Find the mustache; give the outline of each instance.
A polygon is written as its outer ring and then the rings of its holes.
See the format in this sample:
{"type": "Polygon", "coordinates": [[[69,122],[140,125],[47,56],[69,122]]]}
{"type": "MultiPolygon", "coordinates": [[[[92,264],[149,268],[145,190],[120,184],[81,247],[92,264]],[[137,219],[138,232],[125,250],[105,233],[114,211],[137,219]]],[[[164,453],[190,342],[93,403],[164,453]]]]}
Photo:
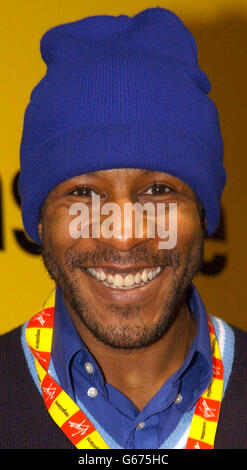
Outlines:
{"type": "Polygon", "coordinates": [[[141,266],[160,266],[165,267],[167,266],[177,268],[181,265],[181,252],[176,248],[162,251],[160,250],[157,251],[140,247],[135,247],[127,252],[120,252],[113,247],[105,247],[103,248],[98,248],[93,251],[88,250],[84,251],[76,251],[71,248],[67,250],[64,257],[66,266],[71,272],[76,269],[80,268],[85,268],[99,266],[103,266],[109,264],[118,264],[120,267],[126,265],[137,264],[141,266]]]}

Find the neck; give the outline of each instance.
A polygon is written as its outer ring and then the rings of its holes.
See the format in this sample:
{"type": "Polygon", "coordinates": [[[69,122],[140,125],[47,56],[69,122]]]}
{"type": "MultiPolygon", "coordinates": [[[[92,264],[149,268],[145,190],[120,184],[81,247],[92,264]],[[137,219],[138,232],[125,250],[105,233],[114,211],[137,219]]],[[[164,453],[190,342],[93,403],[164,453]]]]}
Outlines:
{"type": "Polygon", "coordinates": [[[106,382],[119,390],[127,396],[135,405],[141,411],[148,402],[157,392],[173,373],[177,371],[183,363],[194,338],[196,329],[196,323],[185,302],[181,307],[173,323],[164,336],[152,345],[139,349],[128,350],[116,349],[106,345],[95,337],[82,323],[78,316],[68,306],[72,319],[79,334],[100,367],[106,382]]]}

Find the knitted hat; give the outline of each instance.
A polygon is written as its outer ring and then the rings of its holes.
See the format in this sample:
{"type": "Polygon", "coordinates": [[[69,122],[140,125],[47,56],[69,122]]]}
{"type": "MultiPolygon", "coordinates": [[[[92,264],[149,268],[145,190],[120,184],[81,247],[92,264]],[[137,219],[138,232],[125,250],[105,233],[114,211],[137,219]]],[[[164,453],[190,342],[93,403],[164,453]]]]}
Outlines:
{"type": "Polygon", "coordinates": [[[47,66],[46,74],[32,91],[29,103],[25,112],[23,134],[21,144],[21,170],[19,187],[22,201],[22,215],[25,230],[33,240],[40,243],[37,229],[42,204],[49,193],[56,185],[72,177],[92,171],[121,168],[134,168],[165,172],[181,179],[191,186],[204,206],[207,220],[208,234],[212,234],[218,226],[220,210],[220,199],[225,182],[225,173],[222,162],[223,148],[216,107],[208,96],[210,85],[207,77],[198,66],[196,45],[192,36],[177,16],[168,10],[159,7],[147,9],[134,16],[96,16],[57,26],[47,31],[41,39],[41,55],[47,66]]]}

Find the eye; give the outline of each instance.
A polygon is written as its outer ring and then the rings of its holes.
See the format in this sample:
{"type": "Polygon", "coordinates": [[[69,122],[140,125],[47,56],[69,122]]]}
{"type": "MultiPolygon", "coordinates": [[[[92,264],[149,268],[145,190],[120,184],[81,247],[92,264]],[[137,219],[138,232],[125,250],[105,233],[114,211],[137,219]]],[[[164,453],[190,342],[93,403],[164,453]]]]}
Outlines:
{"type": "Polygon", "coordinates": [[[74,195],[83,198],[90,198],[94,195],[98,195],[98,193],[91,188],[86,186],[82,186],[78,187],[69,193],[70,195],[74,195]]]}
{"type": "Polygon", "coordinates": [[[172,192],[172,189],[166,186],[165,184],[161,183],[153,183],[151,187],[142,194],[151,195],[163,195],[167,193],[172,192]]]}

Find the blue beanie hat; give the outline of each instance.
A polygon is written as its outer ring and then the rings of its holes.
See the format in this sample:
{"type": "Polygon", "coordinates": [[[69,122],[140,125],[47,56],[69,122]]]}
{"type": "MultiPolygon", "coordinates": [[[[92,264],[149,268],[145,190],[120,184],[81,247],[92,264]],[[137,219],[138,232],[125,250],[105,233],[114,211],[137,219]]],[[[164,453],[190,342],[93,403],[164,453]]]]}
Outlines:
{"type": "Polygon", "coordinates": [[[41,55],[47,66],[46,74],[33,90],[25,113],[21,149],[21,169],[19,186],[22,203],[22,215],[25,230],[33,240],[40,244],[37,228],[40,218],[41,206],[49,193],[55,186],[72,177],[92,171],[121,168],[134,168],[165,172],[181,179],[191,186],[204,206],[207,222],[207,229],[209,236],[217,228],[220,212],[220,199],[225,183],[225,172],[223,166],[223,147],[216,107],[208,95],[211,87],[207,77],[198,66],[196,44],[191,34],[176,15],[164,8],[148,8],[135,16],[96,16],[53,27],[44,34],[41,40],[41,55]]]}

